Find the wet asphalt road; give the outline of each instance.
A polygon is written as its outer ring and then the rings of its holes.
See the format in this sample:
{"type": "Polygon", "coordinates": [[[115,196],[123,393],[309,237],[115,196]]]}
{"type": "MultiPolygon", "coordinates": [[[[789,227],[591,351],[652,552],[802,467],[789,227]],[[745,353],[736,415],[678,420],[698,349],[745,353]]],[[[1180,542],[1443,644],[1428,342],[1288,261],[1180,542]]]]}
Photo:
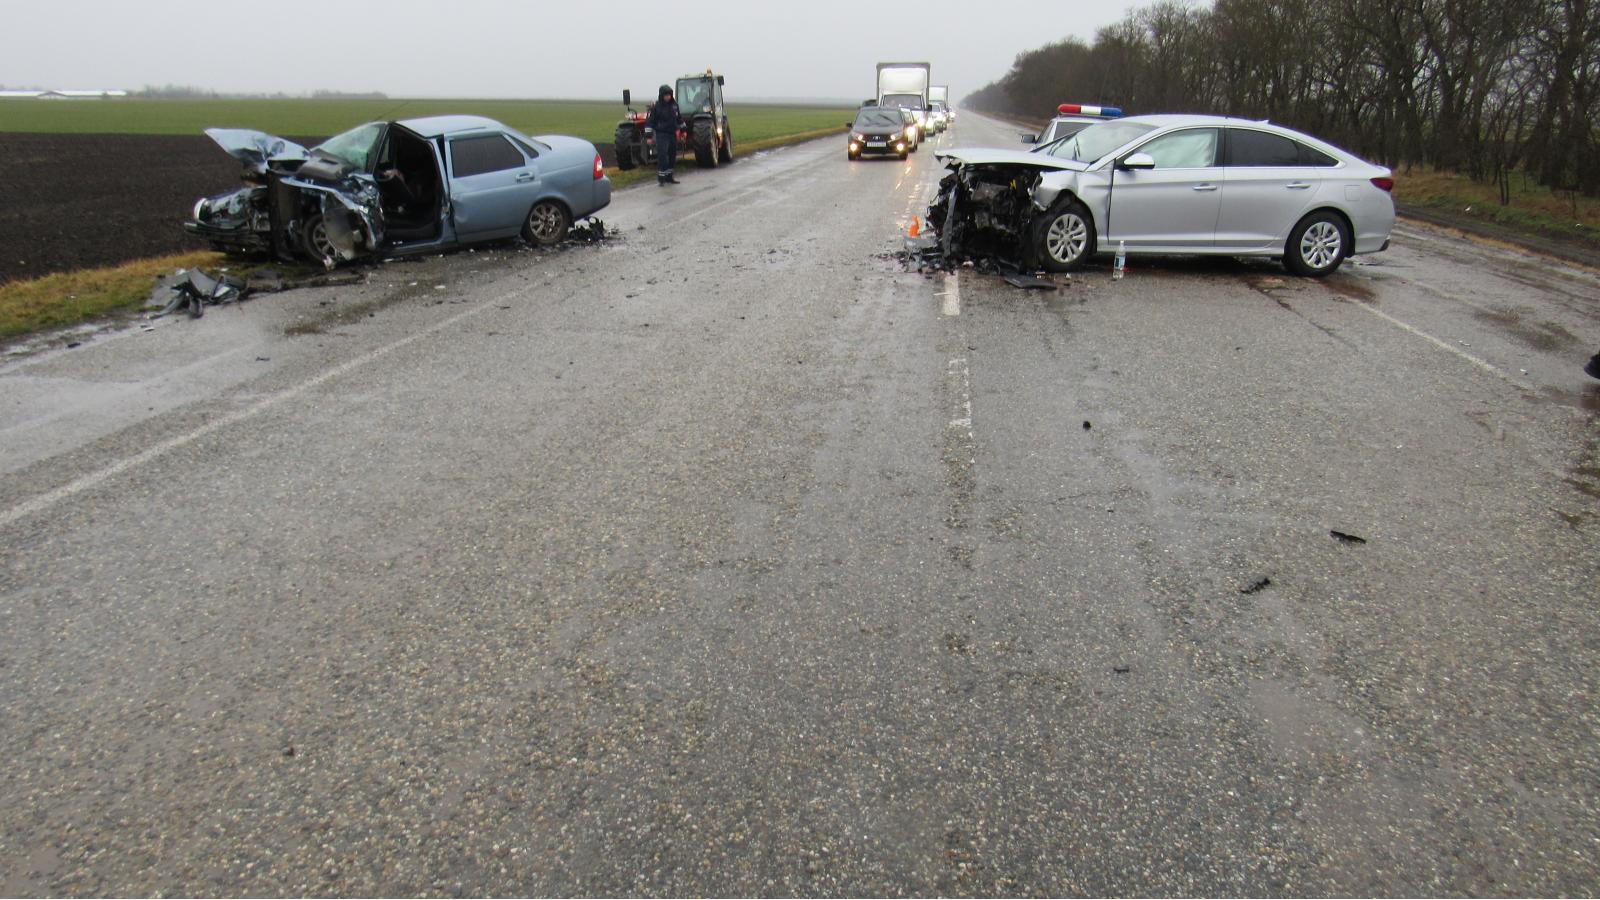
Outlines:
{"type": "MultiPolygon", "coordinates": [[[[378,267],[367,285],[277,295],[0,364],[0,894],[1593,894],[1599,891],[1600,387],[1580,367],[1600,346],[1600,277],[1407,225],[1391,248],[1316,283],[1264,262],[1138,261],[1120,283],[1098,264],[1057,292],[1025,292],[968,271],[950,281],[903,272],[884,258],[939,176],[931,156],[847,164],[840,141],[820,141],[620,193],[605,216],[621,239],[547,255],[511,247],[378,267]]],[[[1008,142],[1011,130],[967,114],[938,144],[1008,142]]]]}

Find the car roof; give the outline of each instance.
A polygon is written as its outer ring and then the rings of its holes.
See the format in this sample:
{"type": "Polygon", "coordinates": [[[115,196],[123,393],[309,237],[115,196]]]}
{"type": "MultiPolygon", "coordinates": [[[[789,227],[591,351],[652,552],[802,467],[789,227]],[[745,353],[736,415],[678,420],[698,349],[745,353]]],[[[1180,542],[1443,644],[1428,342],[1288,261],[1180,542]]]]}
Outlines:
{"type": "Polygon", "coordinates": [[[403,120],[396,123],[423,137],[430,138],[474,130],[499,131],[507,130],[503,124],[495,120],[480,116],[470,115],[442,115],[403,120]]]}

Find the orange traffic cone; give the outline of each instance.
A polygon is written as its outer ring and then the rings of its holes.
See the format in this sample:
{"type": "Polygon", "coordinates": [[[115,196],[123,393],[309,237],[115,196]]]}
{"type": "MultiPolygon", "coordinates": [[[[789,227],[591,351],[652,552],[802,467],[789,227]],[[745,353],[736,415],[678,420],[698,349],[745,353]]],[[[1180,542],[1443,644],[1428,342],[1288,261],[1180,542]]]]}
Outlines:
{"type": "Polygon", "coordinates": [[[920,218],[914,215],[909,230],[909,237],[915,238],[920,235],[920,218]]]}

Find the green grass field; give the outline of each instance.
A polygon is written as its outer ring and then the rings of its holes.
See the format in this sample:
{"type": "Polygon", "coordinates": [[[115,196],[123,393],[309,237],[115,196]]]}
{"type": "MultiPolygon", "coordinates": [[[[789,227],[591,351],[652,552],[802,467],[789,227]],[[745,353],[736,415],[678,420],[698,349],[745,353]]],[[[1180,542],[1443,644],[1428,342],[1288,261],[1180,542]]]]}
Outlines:
{"type": "MultiPolygon", "coordinates": [[[[0,132],[198,135],[207,127],[249,128],[281,136],[326,137],[367,121],[400,119],[450,113],[475,114],[494,118],[528,134],[564,133],[579,136],[598,144],[609,144],[624,110],[619,102],[548,100],[472,100],[468,99],[386,100],[251,99],[129,99],[50,101],[31,99],[0,99],[0,132]]],[[[854,110],[814,106],[746,105],[729,103],[728,114],[737,145],[841,126],[854,110]]]]}

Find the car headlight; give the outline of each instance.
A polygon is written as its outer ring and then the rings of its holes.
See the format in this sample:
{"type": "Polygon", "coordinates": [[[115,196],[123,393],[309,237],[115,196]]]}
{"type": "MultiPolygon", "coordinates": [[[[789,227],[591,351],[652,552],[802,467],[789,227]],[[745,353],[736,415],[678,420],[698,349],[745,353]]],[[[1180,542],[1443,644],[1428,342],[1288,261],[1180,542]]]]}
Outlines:
{"type": "Polygon", "coordinates": [[[861,133],[854,133],[850,136],[852,141],[860,142],[865,140],[865,135],[861,133]]]}
{"type": "Polygon", "coordinates": [[[908,125],[905,130],[905,133],[908,138],[914,135],[916,129],[916,125],[908,125]]]}

